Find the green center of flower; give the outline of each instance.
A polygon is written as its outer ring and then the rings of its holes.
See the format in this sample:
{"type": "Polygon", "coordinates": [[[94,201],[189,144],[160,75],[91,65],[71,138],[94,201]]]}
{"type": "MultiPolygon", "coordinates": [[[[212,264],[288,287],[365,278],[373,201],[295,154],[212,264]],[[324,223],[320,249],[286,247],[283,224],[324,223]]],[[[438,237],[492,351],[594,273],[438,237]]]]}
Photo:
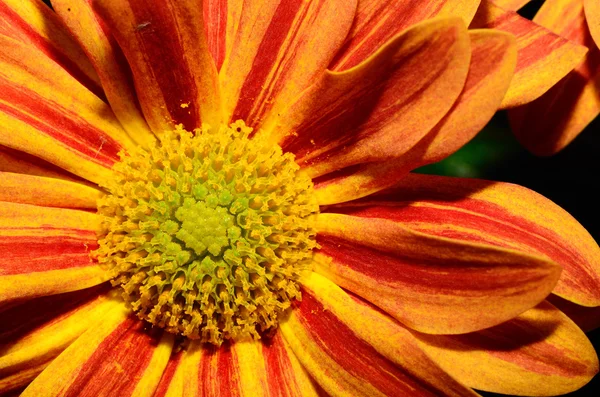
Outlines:
{"type": "Polygon", "coordinates": [[[251,336],[255,338],[276,328],[278,316],[290,306],[290,301],[301,297],[297,281],[311,266],[313,248],[317,247],[311,216],[318,212],[310,179],[301,174],[292,154],[283,152],[279,146],[260,138],[249,139],[250,129],[240,120],[230,126],[215,128],[204,126],[193,134],[180,128],[162,136],[159,143],[150,149],[138,148],[129,154],[121,154],[121,161],[114,166],[116,177],[104,187],[110,193],[98,202],[98,211],[103,217],[103,231],[95,256],[111,273],[114,285],[121,285],[123,296],[140,318],[171,332],[218,345],[224,340],[251,336]]]}

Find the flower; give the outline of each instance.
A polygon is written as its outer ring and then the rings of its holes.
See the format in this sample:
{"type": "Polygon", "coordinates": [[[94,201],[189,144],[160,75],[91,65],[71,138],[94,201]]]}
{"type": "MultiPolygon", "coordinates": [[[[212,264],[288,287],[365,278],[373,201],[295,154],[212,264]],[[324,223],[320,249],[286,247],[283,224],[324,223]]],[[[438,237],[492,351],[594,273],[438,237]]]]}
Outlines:
{"type": "MultiPolygon", "coordinates": [[[[577,44],[586,47],[588,51],[576,68],[545,94],[528,105],[517,108],[510,112],[511,124],[513,131],[521,143],[534,154],[546,156],[554,154],[569,144],[591,122],[600,114],[600,96],[598,87],[600,82],[600,7],[597,1],[589,0],[546,0],[534,18],[535,22],[577,44]]],[[[514,4],[514,9],[521,6],[527,1],[522,1],[514,4]]]]}
{"type": "MultiPolygon", "coordinates": [[[[52,1],[55,13],[37,1],[1,0],[0,81],[1,163],[0,218],[1,392],[25,389],[22,395],[303,395],[476,395],[471,388],[523,395],[549,395],[570,392],[588,382],[598,370],[597,354],[579,327],[545,299],[551,292],[577,306],[600,307],[600,250],[589,234],[567,213],[548,200],[522,187],[495,182],[414,175],[409,170],[447,156],[469,140],[491,117],[506,96],[527,100],[522,78],[544,69],[558,50],[533,50],[524,44],[532,35],[516,37],[496,30],[466,30],[479,2],[398,3],[374,1],[246,1],[138,0],[52,1]]],[[[510,14],[511,22],[536,32],[534,37],[555,38],[559,49],[575,55],[579,48],[510,14]]],[[[539,92],[557,76],[553,69],[535,84],[539,92]]]]}

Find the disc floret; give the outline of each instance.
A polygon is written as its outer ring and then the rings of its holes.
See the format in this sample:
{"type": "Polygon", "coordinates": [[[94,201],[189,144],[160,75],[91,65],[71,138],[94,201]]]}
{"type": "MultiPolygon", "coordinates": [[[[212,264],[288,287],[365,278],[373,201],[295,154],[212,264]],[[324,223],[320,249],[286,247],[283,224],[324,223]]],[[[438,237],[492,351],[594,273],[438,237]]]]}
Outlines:
{"type": "Polygon", "coordinates": [[[138,148],[127,154],[121,153],[121,161],[114,166],[116,177],[103,187],[110,193],[98,202],[98,211],[103,217],[103,231],[95,256],[111,273],[113,285],[121,285],[125,299],[140,318],[171,332],[218,345],[224,340],[251,336],[255,338],[276,328],[278,316],[289,307],[292,300],[301,298],[297,280],[311,267],[312,251],[316,246],[312,217],[319,209],[313,197],[311,179],[301,174],[292,154],[283,152],[279,146],[260,138],[248,139],[252,130],[239,121],[231,125],[214,128],[206,125],[192,133],[179,128],[162,136],[156,146],[149,149],[138,148]]]}

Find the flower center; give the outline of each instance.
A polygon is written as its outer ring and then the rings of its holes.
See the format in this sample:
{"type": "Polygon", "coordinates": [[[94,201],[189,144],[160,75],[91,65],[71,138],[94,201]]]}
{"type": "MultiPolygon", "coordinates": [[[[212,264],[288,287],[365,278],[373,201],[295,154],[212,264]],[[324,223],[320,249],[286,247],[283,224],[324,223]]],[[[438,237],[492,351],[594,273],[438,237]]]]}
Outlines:
{"type": "Polygon", "coordinates": [[[224,340],[250,336],[255,338],[276,328],[278,315],[290,307],[290,301],[301,297],[297,282],[303,272],[311,268],[312,250],[317,246],[311,216],[318,212],[310,178],[301,174],[292,154],[283,152],[279,146],[260,138],[249,139],[250,129],[241,120],[229,126],[214,128],[204,126],[193,134],[180,128],[163,135],[157,145],[149,149],[138,148],[127,154],[121,154],[121,161],[114,166],[116,177],[103,187],[110,193],[98,202],[98,213],[103,216],[103,230],[95,256],[111,273],[113,285],[121,285],[125,299],[140,318],[171,332],[218,345],[224,340]]]}

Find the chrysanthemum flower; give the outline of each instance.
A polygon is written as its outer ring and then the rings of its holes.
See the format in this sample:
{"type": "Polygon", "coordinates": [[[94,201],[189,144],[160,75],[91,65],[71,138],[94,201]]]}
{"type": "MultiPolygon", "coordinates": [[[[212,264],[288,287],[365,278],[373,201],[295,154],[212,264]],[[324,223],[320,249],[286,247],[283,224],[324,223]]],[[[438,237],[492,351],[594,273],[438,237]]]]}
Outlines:
{"type": "MultiPolygon", "coordinates": [[[[586,47],[588,52],[576,68],[545,94],[531,104],[510,111],[512,129],[520,142],[533,153],[539,155],[550,155],[559,151],[570,143],[592,121],[600,114],[600,2],[593,0],[546,0],[534,18],[535,22],[558,34],[572,42],[586,47]]],[[[527,3],[527,0],[515,1],[502,0],[507,8],[517,9],[527,3]]]]}
{"type": "Polygon", "coordinates": [[[524,42],[533,37],[556,38],[559,49],[579,50],[545,30],[517,37],[495,30],[466,30],[478,6],[478,1],[401,2],[373,1],[194,1],[190,0],[52,1],[55,13],[38,1],[2,0],[0,4],[0,167],[0,288],[1,322],[0,392],[23,392],[23,396],[148,396],[475,395],[474,389],[524,395],[555,395],[580,388],[598,372],[597,354],[579,327],[545,299],[551,293],[583,307],[600,306],[600,250],[588,233],[562,209],[526,188],[500,183],[407,174],[413,168],[440,159],[459,148],[487,122],[507,95],[526,95],[515,73],[528,76],[556,54],[557,49],[529,51],[524,42]]]}

